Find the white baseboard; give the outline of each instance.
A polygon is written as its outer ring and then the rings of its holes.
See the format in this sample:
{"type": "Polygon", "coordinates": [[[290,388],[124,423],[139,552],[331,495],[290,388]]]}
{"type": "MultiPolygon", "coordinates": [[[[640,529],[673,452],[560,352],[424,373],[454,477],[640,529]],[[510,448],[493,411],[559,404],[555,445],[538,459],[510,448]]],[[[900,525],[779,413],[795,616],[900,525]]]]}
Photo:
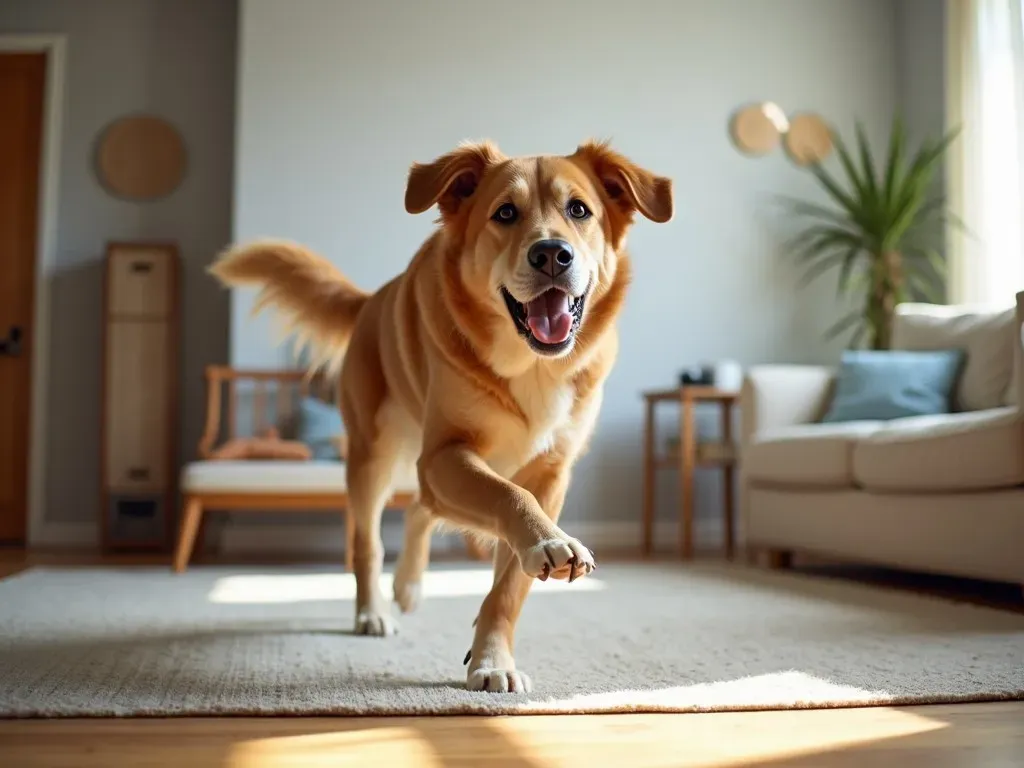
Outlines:
{"type": "Polygon", "coordinates": [[[95,548],[98,544],[99,538],[96,522],[50,522],[44,521],[32,534],[29,542],[30,546],[41,547],[95,548]]]}
{"type": "MultiPolygon", "coordinates": [[[[342,556],[345,538],[344,525],[335,520],[304,521],[291,523],[266,520],[260,516],[237,516],[225,523],[220,535],[220,548],[223,553],[233,555],[277,553],[288,555],[305,554],[320,556],[342,556]]],[[[565,530],[599,553],[602,549],[620,551],[640,547],[642,538],[640,521],[624,521],[593,521],[565,522],[565,530]]],[[[723,525],[719,518],[698,518],[695,522],[694,538],[696,549],[713,549],[723,546],[723,525]]],[[[654,551],[675,551],[679,549],[680,530],[677,522],[668,520],[656,522],[654,533],[654,551]]],[[[386,553],[390,556],[400,551],[403,538],[403,525],[400,519],[393,518],[382,523],[382,537],[386,553]]],[[[462,537],[456,533],[434,536],[433,552],[458,551],[463,549],[462,537]]]]}

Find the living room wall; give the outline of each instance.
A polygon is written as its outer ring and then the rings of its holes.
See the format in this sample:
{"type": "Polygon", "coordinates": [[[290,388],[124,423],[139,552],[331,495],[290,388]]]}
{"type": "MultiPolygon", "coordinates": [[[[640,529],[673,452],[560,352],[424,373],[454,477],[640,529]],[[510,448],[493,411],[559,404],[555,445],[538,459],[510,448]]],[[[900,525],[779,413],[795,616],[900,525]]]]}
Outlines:
{"type": "Polygon", "coordinates": [[[50,389],[47,406],[45,519],[48,539],[79,544],[95,537],[98,501],[102,309],[102,261],[107,240],[172,239],[179,243],[183,261],[182,396],[181,459],[194,455],[203,416],[203,367],[227,358],[228,301],[203,271],[209,260],[230,239],[236,19],[235,0],[4,0],[0,5],[0,34],[66,34],[67,44],[56,257],[49,275],[51,344],[48,352],[50,389]],[[171,119],[183,134],[189,154],[186,179],[172,195],[157,202],[142,204],[117,200],[102,190],[92,169],[94,143],[100,131],[115,117],[144,109],[171,119]]]}
{"type": "MultiPolygon", "coordinates": [[[[240,11],[239,106],[234,234],[239,239],[268,235],[296,238],[329,256],[359,285],[374,289],[402,269],[432,225],[433,215],[408,216],[401,205],[408,164],[431,159],[465,138],[491,137],[508,153],[568,152],[585,136],[610,137],[622,152],[676,181],[678,216],[664,227],[641,221],[632,237],[636,279],[621,323],[622,352],[607,387],[604,410],[591,452],[580,466],[564,512],[571,530],[594,524],[631,538],[639,534],[642,389],[673,385],[682,366],[729,357],[747,365],[765,361],[822,362],[836,359],[841,342],[825,343],[821,333],[839,312],[829,280],[809,290],[797,290],[798,273],[778,249],[787,225],[771,206],[775,194],[816,195],[814,185],[779,152],[757,160],[741,155],[729,143],[726,124],[733,109],[752,100],[772,99],[789,111],[814,110],[846,132],[860,118],[876,138],[883,135],[897,102],[903,59],[897,55],[896,5],[888,0],[753,0],[617,2],[598,0],[583,7],[528,0],[503,9],[455,0],[440,4],[407,4],[399,0],[354,4],[309,0],[296,9],[273,0],[242,0],[240,11]]],[[[238,365],[276,366],[288,362],[269,315],[251,320],[252,293],[241,290],[232,300],[231,360],[238,365]]],[[[699,508],[717,521],[718,480],[711,473],[698,478],[699,508]]],[[[666,477],[659,514],[668,522],[675,516],[674,480],[666,477]]],[[[702,414],[702,428],[712,431],[715,413],[702,414]]]]}

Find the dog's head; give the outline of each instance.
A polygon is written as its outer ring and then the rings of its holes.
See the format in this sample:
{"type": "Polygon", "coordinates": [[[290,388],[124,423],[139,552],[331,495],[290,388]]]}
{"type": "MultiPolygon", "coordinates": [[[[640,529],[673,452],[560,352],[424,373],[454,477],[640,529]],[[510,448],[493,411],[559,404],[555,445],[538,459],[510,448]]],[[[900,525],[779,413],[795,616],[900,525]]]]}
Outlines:
{"type": "Polygon", "coordinates": [[[478,337],[486,327],[489,344],[509,355],[530,350],[533,356],[561,357],[573,350],[579,336],[586,333],[594,308],[615,284],[625,236],[636,212],[655,222],[668,222],[673,214],[672,182],[641,168],[601,143],[585,143],[571,155],[508,158],[491,143],[467,144],[427,164],[414,164],[409,175],[404,204],[410,213],[421,213],[438,204],[446,237],[445,282],[457,282],[457,297],[450,302],[461,327],[473,326],[478,337]]]}

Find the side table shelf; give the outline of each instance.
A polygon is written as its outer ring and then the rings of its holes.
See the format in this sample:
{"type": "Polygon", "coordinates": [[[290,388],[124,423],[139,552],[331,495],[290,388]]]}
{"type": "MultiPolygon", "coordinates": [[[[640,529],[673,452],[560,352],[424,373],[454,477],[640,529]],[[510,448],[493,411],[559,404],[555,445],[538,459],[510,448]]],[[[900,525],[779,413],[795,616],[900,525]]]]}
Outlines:
{"type": "Polygon", "coordinates": [[[693,484],[694,470],[698,467],[719,467],[723,476],[723,508],[726,557],[732,559],[735,546],[734,515],[734,478],[737,459],[737,448],[733,440],[732,411],[739,397],[738,393],[702,386],[689,386],[676,389],[645,392],[643,519],[643,555],[650,556],[653,547],[654,507],[656,469],[671,467],[679,469],[680,495],[680,546],[682,558],[688,559],[693,556],[694,489],[693,484]],[[669,450],[660,456],[656,449],[656,405],[666,402],[674,402],[679,404],[679,436],[669,440],[669,450]],[[695,419],[697,403],[710,403],[719,405],[721,416],[721,438],[717,441],[702,442],[698,440],[695,419]]]}

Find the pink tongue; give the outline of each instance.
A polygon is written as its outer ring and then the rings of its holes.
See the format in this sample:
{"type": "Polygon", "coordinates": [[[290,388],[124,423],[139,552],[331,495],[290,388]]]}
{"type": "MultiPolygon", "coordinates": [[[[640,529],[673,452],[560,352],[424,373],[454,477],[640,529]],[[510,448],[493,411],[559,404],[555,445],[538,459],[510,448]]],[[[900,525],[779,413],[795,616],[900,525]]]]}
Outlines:
{"type": "Polygon", "coordinates": [[[569,337],[573,323],[573,319],[569,311],[569,298],[567,294],[557,289],[550,289],[543,294],[529,303],[526,307],[527,315],[527,323],[533,334],[541,343],[552,344],[558,344],[563,342],[569,337]]]}

